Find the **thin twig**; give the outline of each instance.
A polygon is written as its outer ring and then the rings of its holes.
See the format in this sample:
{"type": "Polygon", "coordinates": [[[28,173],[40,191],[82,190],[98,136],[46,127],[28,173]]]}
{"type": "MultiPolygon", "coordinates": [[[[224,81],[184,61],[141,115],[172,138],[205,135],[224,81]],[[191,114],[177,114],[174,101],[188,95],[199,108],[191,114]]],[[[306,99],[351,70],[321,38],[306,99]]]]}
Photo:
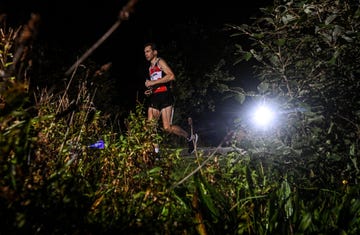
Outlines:
{"type": "Polygon", "coordinates": [[[127,20],[128,20],[130,13],[133,12],[135,4],[136,4],[138,0],[130,0],[122,9],[120,12],[118,20],[114,23],[111,27],[97,42],[82,55],[65,73],[66,76],[70,75],[72,71],[82,63],[88,56],[94,52],[96,48],[100,46],[120,25],[122,21],[127,20]]]}
{"type": "Polygon", "coordinates": [[[180,185],[193,175],[197,172],[210,160],[211,160],[217,151],[217,150],[221,148],[223,142],[221,142],[211,154],[208,158],[204,161],[194,170],[181,180],[172,186],[171,188],[175,188],[180,185]]]}

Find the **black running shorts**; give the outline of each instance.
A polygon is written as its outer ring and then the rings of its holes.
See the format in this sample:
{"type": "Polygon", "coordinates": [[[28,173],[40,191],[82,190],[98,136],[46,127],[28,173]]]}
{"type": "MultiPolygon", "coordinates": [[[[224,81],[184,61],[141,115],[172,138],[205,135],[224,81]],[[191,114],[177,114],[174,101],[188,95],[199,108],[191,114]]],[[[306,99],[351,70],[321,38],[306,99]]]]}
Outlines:
{"type": "Polygon", "coordinates": [[[170,92],[172,91],[164,91],[166,92],[154,93],[152,94],[150,98],[150,101],[149,106],[156,109],[160,111],[160,110],[169,106],[172,106],[174,103],[174,98],[172,93],[170,92]]]}

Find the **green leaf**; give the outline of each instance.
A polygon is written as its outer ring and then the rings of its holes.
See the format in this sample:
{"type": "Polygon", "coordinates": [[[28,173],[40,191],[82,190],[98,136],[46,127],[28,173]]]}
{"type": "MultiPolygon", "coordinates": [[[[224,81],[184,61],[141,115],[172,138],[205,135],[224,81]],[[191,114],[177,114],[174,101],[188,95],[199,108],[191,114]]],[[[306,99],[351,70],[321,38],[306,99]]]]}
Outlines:
{"type": "Polygon", "coordinates": [[[302,218],[300,222],[299,229],[301,231],[305,231],[309,228],[312,223],[312,217],[310,212],[308,212],[303,215],[302,214],[302,218]]]}
{"type": "Polygon", "coordinates": [[[332,21],[333,23],[333,21],[337,16],[337,14],[333,14],[329,16],[325,19],[325,25],[329,25],[332,21]]]}
{"type": "Polygon", "coordinates": [[[279,39],[275,41],[276,45],[281,46],[285,45],[286,41],[286,39],[284,38],[280,38],[282,39],[279,39]]]}
{"type": "Polygon", "coordinates": [[[292,21],[296,19],[296,17],[294,15],[288,14],[286,15],[281,18],[283,23],[286,24],[287,24],[292,21]]]}
{"type": "Polygon", "coordinates": [[[248,52],[246,52],[245,54],[244,52],[243,58],[245,61],[249,61],[253,56],[252,53],[248,52]]]}
{"type": "Polygon", "coordinates": [[[269,90],[269,83],[266,81],[261,82],[257,87],[257,91],[258,89],[259,93],[264,94],[269,90]]]}
{"type": "Polygon", "coordinates": [[[215,205],[214,200],[213,202],[212,196],[208,188],[208,187],[212,187],[211,185],[207,184],[205,180],[201,174],[197,174],[196,173],[195,178],[197,178],[196,183],[198,189],[203,203],[205,204],[207,209],[211,212],[215,220],[217,220],[219,216],[219,212],[215,205]]]}
{"type": "Polygon", "coordinates": [[[239,93],[235,96],[235,99],[241,104],[243,104],[246,98],[245,94],[239,93]]]}

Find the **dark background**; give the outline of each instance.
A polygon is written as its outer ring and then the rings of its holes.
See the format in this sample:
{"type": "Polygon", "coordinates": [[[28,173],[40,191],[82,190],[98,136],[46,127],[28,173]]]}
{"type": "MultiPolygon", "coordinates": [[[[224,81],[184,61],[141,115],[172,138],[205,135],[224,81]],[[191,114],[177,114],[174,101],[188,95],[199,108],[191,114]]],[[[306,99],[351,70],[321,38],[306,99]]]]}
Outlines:
{"type": "MultiPolygon", "coordinates": [[[[240,24],[249,22],[249,18],[257,14],[259,8],[272,2],[271,0],[245,1],[231,1],[227,0],[219,1],[161,0],[139,0],[135,6],[135,10],[127,21],[123,21],[117,30],[87,58],[100,65],[112,61],[111,79],[116,80],[116,97],[108,97],[120,105],[133,109],[135,105],[136,97],[143,92],[148,65],[144,58],[143,47],[144,43],[151,41],[155,42],[160,49],[174,41],[178,45],[184,55],[194,61],[194,66],[199,68],[206,62],[216,62],[222,55],[218,52],[224,44],[228,43],[229,35],[223,32],[224,24],[229,23],[240,24]],[[201,39],[194,41],[191,37],[197,29],[201,39]]],[[[50,48],[63,51],[57,55],[49,55],[58,59],[64,73],[75,63],[76,59],[102,37],[107,30],[115,23],[122,8],[128,1],[122,0],[86,1],[66,0],[58,1],[32,0],[26,1],[0,0],[0,12],[7,14],[7,26],[16,26],[26,24],[30,17],[30,13],[37,13],[42,17],[36,42],[50,48]]],[[[212,114],[213,119],[207,119],[208,124],[206,128],[212,129],[218,127],[220,122],[226,122],[227,117],[232,111],[224,106],[218,109],[216,113],[212,114]]],[[[229,68],[238,80],[251,81],[251,68],[242,66],[229,68]]],[[[247,82],[242,82],[241,86],[248,86],[247,82]]],[[[204,67],[204,73],[208,71],[204,67]]]]}

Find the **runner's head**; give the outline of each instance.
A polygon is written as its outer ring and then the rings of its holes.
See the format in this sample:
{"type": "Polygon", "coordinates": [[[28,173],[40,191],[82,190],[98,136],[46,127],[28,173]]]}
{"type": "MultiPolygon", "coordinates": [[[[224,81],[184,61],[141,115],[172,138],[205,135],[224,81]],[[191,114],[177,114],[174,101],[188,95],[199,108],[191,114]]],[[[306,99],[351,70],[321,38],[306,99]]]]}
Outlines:
{"type": "Polygon", "coordinates": [[[145,57],[147,61],[152,61],[157,58],[158,54],[157,48],[155,43],[146,43],[144,46],[144,51],[145,57]]]}

